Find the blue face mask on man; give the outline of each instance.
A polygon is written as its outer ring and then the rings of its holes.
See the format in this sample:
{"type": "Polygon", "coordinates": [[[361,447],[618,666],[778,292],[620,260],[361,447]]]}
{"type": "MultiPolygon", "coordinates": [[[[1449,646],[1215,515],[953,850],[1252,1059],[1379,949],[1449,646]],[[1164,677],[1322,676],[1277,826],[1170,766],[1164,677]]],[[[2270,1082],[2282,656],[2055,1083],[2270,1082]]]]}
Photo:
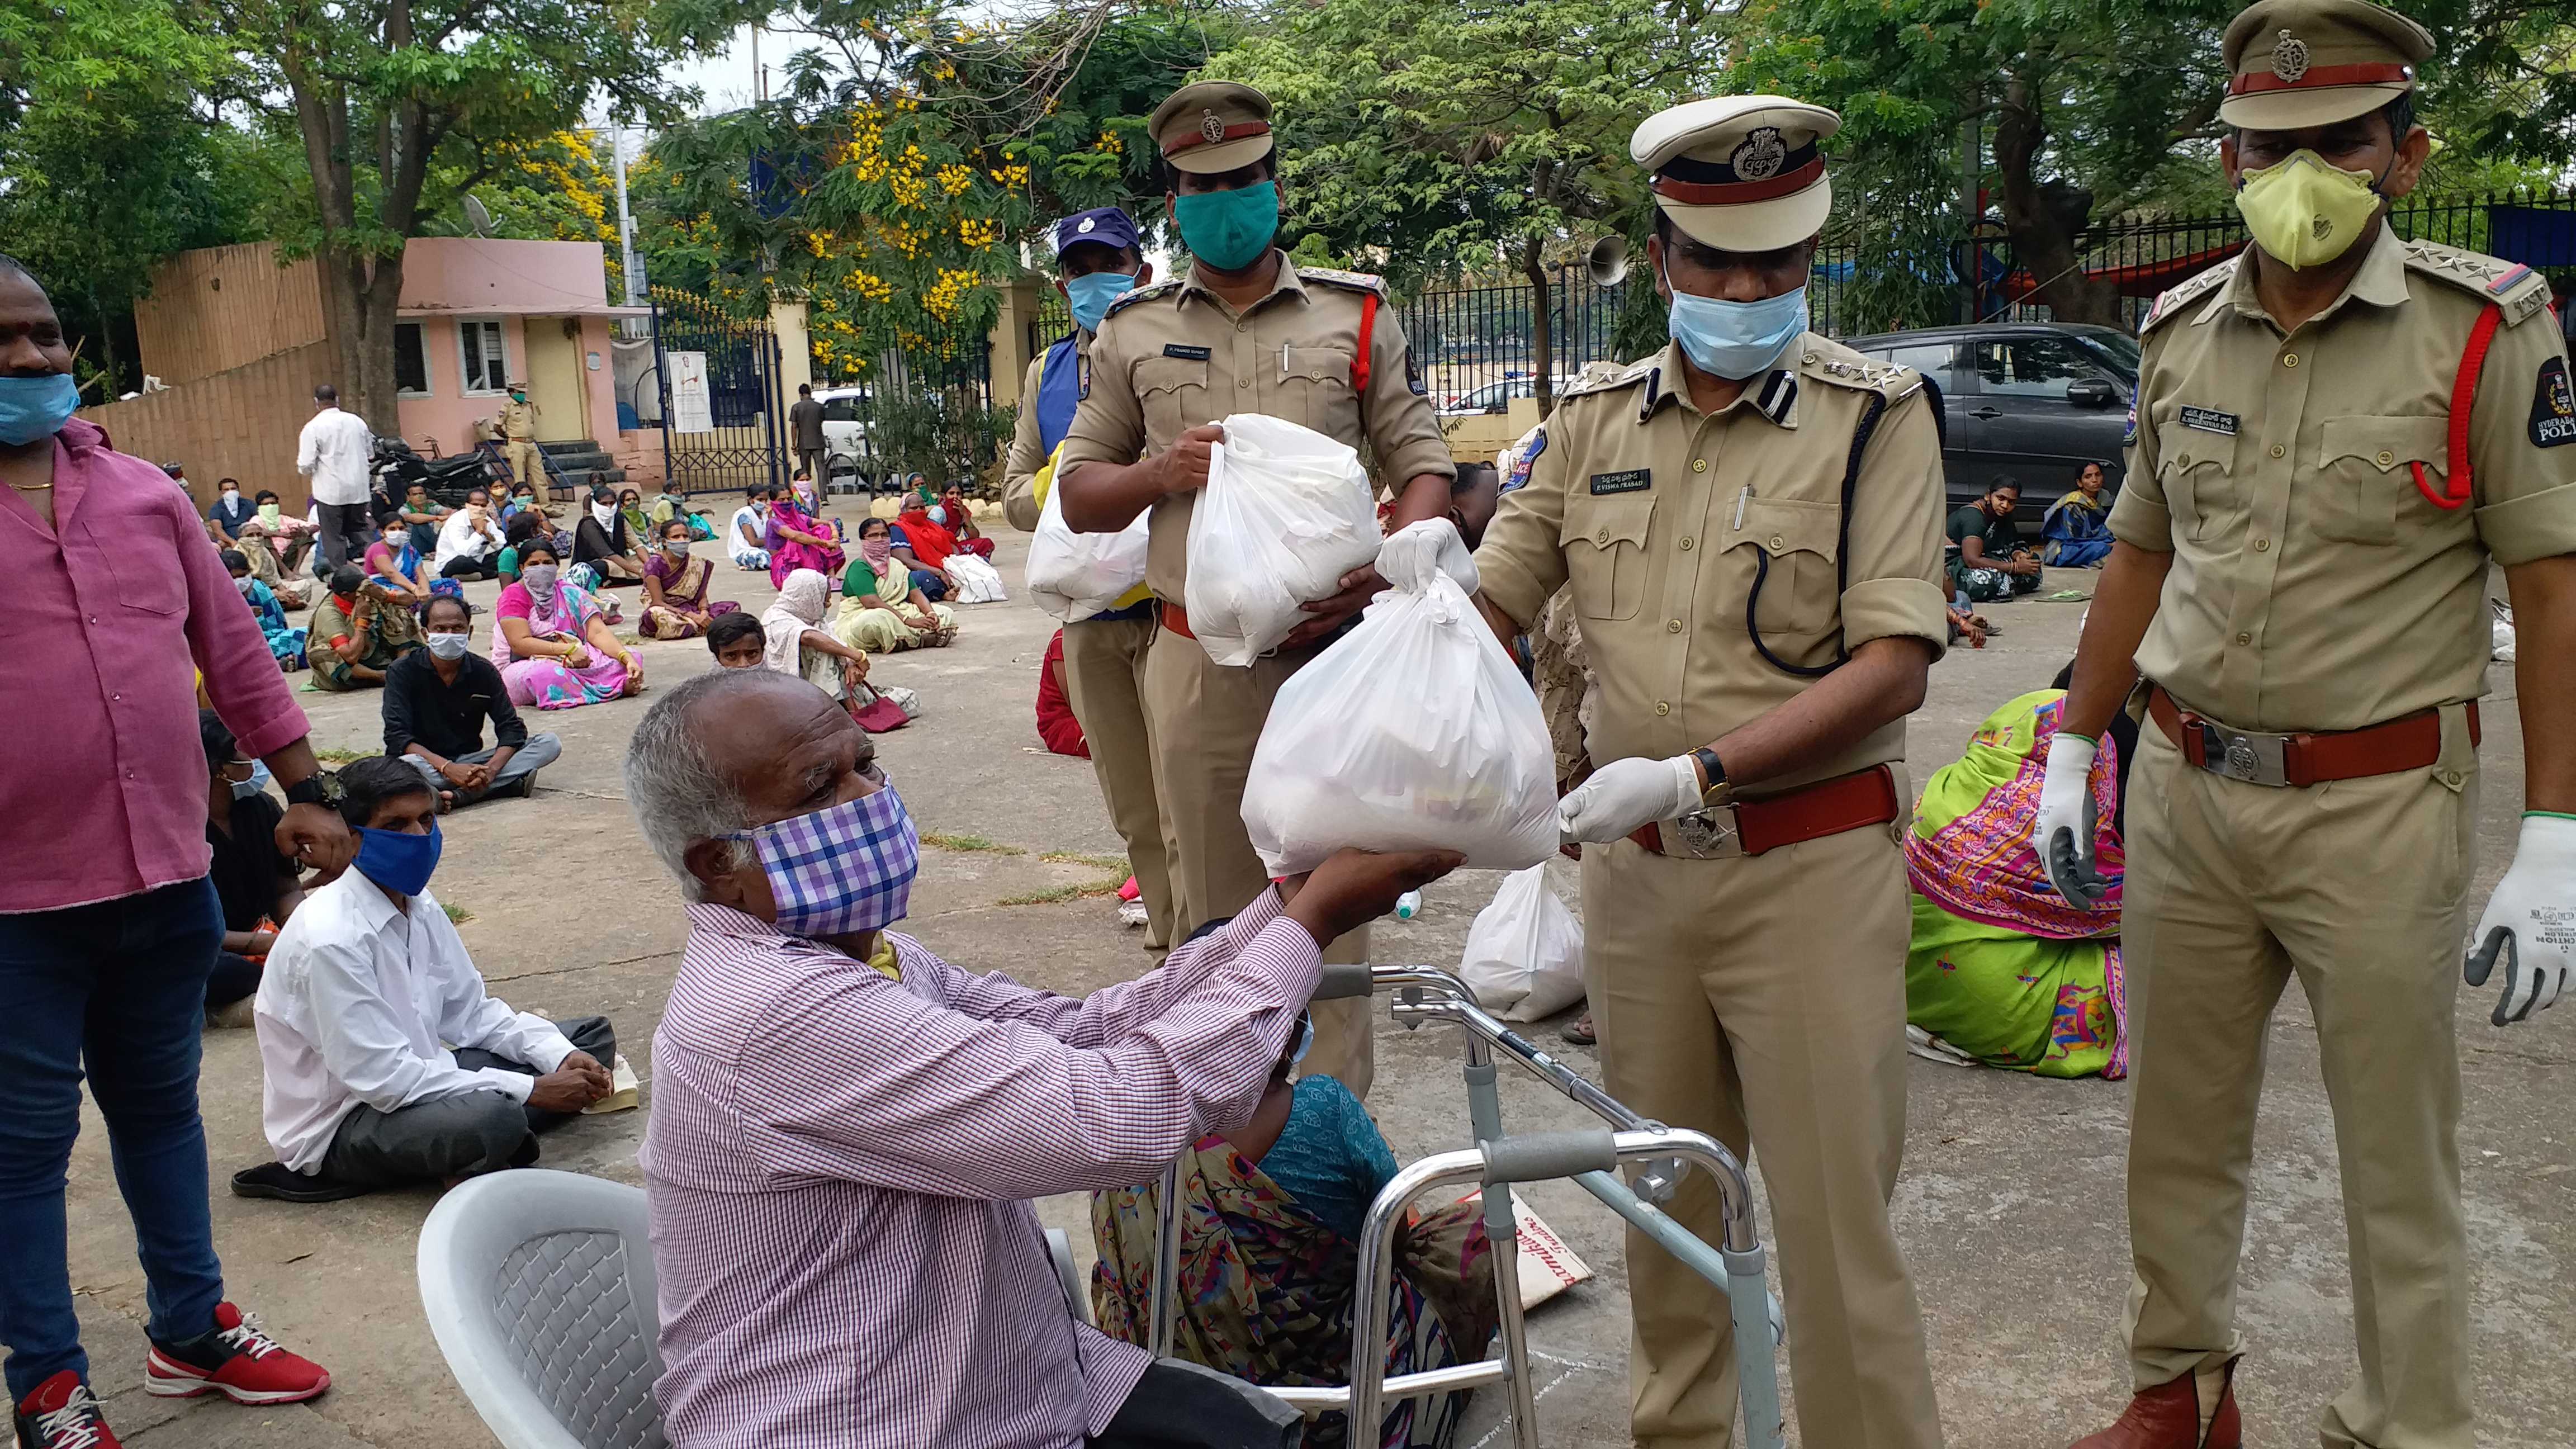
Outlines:
{"type": "Polygon", "coordinates": [[[73,378],[65,372],[33,377],[0,377],[0,444],[22,446],[57,434],[79,406],[79,389],[73,378]]]}
{"type": "Polygon", "coordinates": [[[1109,307],[1120,297],[1136,286],[1134,275],[1112,271],[1090,273],[1066,279],[1064,283],[1072,318],[1084,332],[1096,332],[1109,307]]]}
{"type": "Polygon", "coordinates": [[[1777,297],[1746,303],[1699,296],[1669,285],[1671,297],[1668,331],[1694,366],[1719,378],[1746,379],[1767,370],[1807,327],[1806,290],[1803,286],[1777,297]]]}
{"type": "Polygon", "coordinates": [[[434,820],[425,835],[367,827],[359,828],[360,844],[353,864],[368,880],[397,895],[412,896],[424,890],[440,858],[443,840],[434,820]]]}
{"type": "Polygon", "coordinates": [[[1193,256],[1222,271],[1240,271],[1253,265],[1269,248],[1278,229],[1279,197],[1276,181],[1267,181],[1234,190],[1177,195],[1172,209],[1184,243],[1193,256]]]}

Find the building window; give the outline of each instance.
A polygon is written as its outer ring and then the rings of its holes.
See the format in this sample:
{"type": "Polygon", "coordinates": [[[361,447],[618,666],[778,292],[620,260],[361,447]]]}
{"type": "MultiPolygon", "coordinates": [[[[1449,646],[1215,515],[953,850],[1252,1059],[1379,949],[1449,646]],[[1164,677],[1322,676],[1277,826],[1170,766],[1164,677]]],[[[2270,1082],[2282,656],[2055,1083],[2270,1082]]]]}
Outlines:
{"type": "Polygon", "coordinates": [[[408,397],[424,397],[430,394],[428,363],[425,347],[425,328],[420,322],[397,322],[395,341],[395,365],[398,394],[408,397]]]}
{"type": "Polygon", "coordinates": [[[468,395],[493,395],[506,391],[509,384],[502,324],[499,320],[460,320],[459,327],[462,361],[463,392],[468,395]]]}

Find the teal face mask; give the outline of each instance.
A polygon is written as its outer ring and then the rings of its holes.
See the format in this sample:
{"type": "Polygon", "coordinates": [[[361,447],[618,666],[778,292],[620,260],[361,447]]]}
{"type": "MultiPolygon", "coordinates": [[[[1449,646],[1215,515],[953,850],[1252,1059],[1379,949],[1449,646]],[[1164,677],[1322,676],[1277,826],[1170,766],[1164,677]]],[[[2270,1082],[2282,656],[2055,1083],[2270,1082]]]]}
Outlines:
{"type": "Polygon", "coordinates": [[[1120,296],[1133,289],[1136,283],[1134,275],[1115,272],[1095,272],[1067,279],[1064,283],[1072,318],[1084,332],[1096,332],[1109,306],[1120,296]]]}
{"type": "Polygon", "coordinates": [[[1229,191],[1176,195],[1173,214],[1186,247],[1196,257],[1223,271],[1240,271],[1255,263],[1270,246],[1278,228],[1279,202],[1276,181],[1269,181],[1229,191]]]}

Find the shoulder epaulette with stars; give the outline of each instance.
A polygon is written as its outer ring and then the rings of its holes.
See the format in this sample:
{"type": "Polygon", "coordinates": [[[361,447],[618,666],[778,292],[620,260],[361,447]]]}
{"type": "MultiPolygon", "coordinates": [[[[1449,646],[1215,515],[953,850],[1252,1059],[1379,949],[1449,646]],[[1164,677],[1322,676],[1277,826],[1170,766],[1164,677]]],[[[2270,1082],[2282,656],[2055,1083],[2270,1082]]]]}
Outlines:
{"type": "Polygon", "coordinates": [[[2205,270],[2182,283],[2161,293],[2139,326],[2141,336],[2178,313],[2188,303],[2227,283],[2234,276],[2242,253],[2205,270]]]}
{"type": "Polygon", "coordinates": [[[1317,282],[1347,290],[1377,293],[1383,300],[1389,296],[1383,277],[1376,275],[1324,268],[1298,266],[1295,271],[1302,282],[1317,282]]]}
{"type": "Polygon", "coordinates": [[[1181,284],[1178,279],[1167,279],[1147,286],[1132,289],[1113,300],[1103,313],[1103,320],[1116,315],[1129,306],[1150,299],[1172,294],[1178,290],[1181,284]]]}
{"type": "Polygon", "coordinates": [[[1604,362],[1589,365],[1574,379],[1557,392],[1559,399],[1564,400],[1611,390],[1652,378],[1657,374],[1659,354],[1625,364],[1604,362]]]}
{"type": "Polygon", "coordinates": [[[2406,240],[2399,245],[2407,268],[2472,293],[2482,302],[2496,304],[2506,325],[2516,325],[2544,311],[2550,295],[2546,278],[2528,266],[2430,241],[2406,240]]]}
{"type": "Polygon", "coordinates": [[[1923,380],[1919,371],[1899,364],[1879,362],[1830,343],[1820,347],[1812,340],[1805,344],[1800,356],[1799,371],[1820,381],[1853,389],[1879,392],[1892,404],[1920,388],[1923,380]]]}

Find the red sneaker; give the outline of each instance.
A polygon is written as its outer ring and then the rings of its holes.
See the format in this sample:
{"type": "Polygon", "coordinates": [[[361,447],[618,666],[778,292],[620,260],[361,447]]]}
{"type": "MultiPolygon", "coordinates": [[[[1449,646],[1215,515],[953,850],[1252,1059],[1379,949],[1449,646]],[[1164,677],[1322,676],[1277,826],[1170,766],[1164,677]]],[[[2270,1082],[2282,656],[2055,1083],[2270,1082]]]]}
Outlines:
{"type": "Polygon", "coordinates": [[[120,1442],[101,1417],[99,1403],[74,1371],[66,1369],[45,1380],[14,1408],[15,1442],[22,1449],[121,1449],[120,1442]]]}
{"type": "Polygon", "coordinates": [[[150,1395],[188,1398],[217,1391],[239,1404],[259,1405],[301,1401],[317,1397],[329,1387],[330,1377],[325,1369],[287,1350],[249,1323],[231,1302],[223,1302],[216,1307],[214,1331],[176,1344],[154,1341],[147,1360],[145,1386],[150,1395]]]}

